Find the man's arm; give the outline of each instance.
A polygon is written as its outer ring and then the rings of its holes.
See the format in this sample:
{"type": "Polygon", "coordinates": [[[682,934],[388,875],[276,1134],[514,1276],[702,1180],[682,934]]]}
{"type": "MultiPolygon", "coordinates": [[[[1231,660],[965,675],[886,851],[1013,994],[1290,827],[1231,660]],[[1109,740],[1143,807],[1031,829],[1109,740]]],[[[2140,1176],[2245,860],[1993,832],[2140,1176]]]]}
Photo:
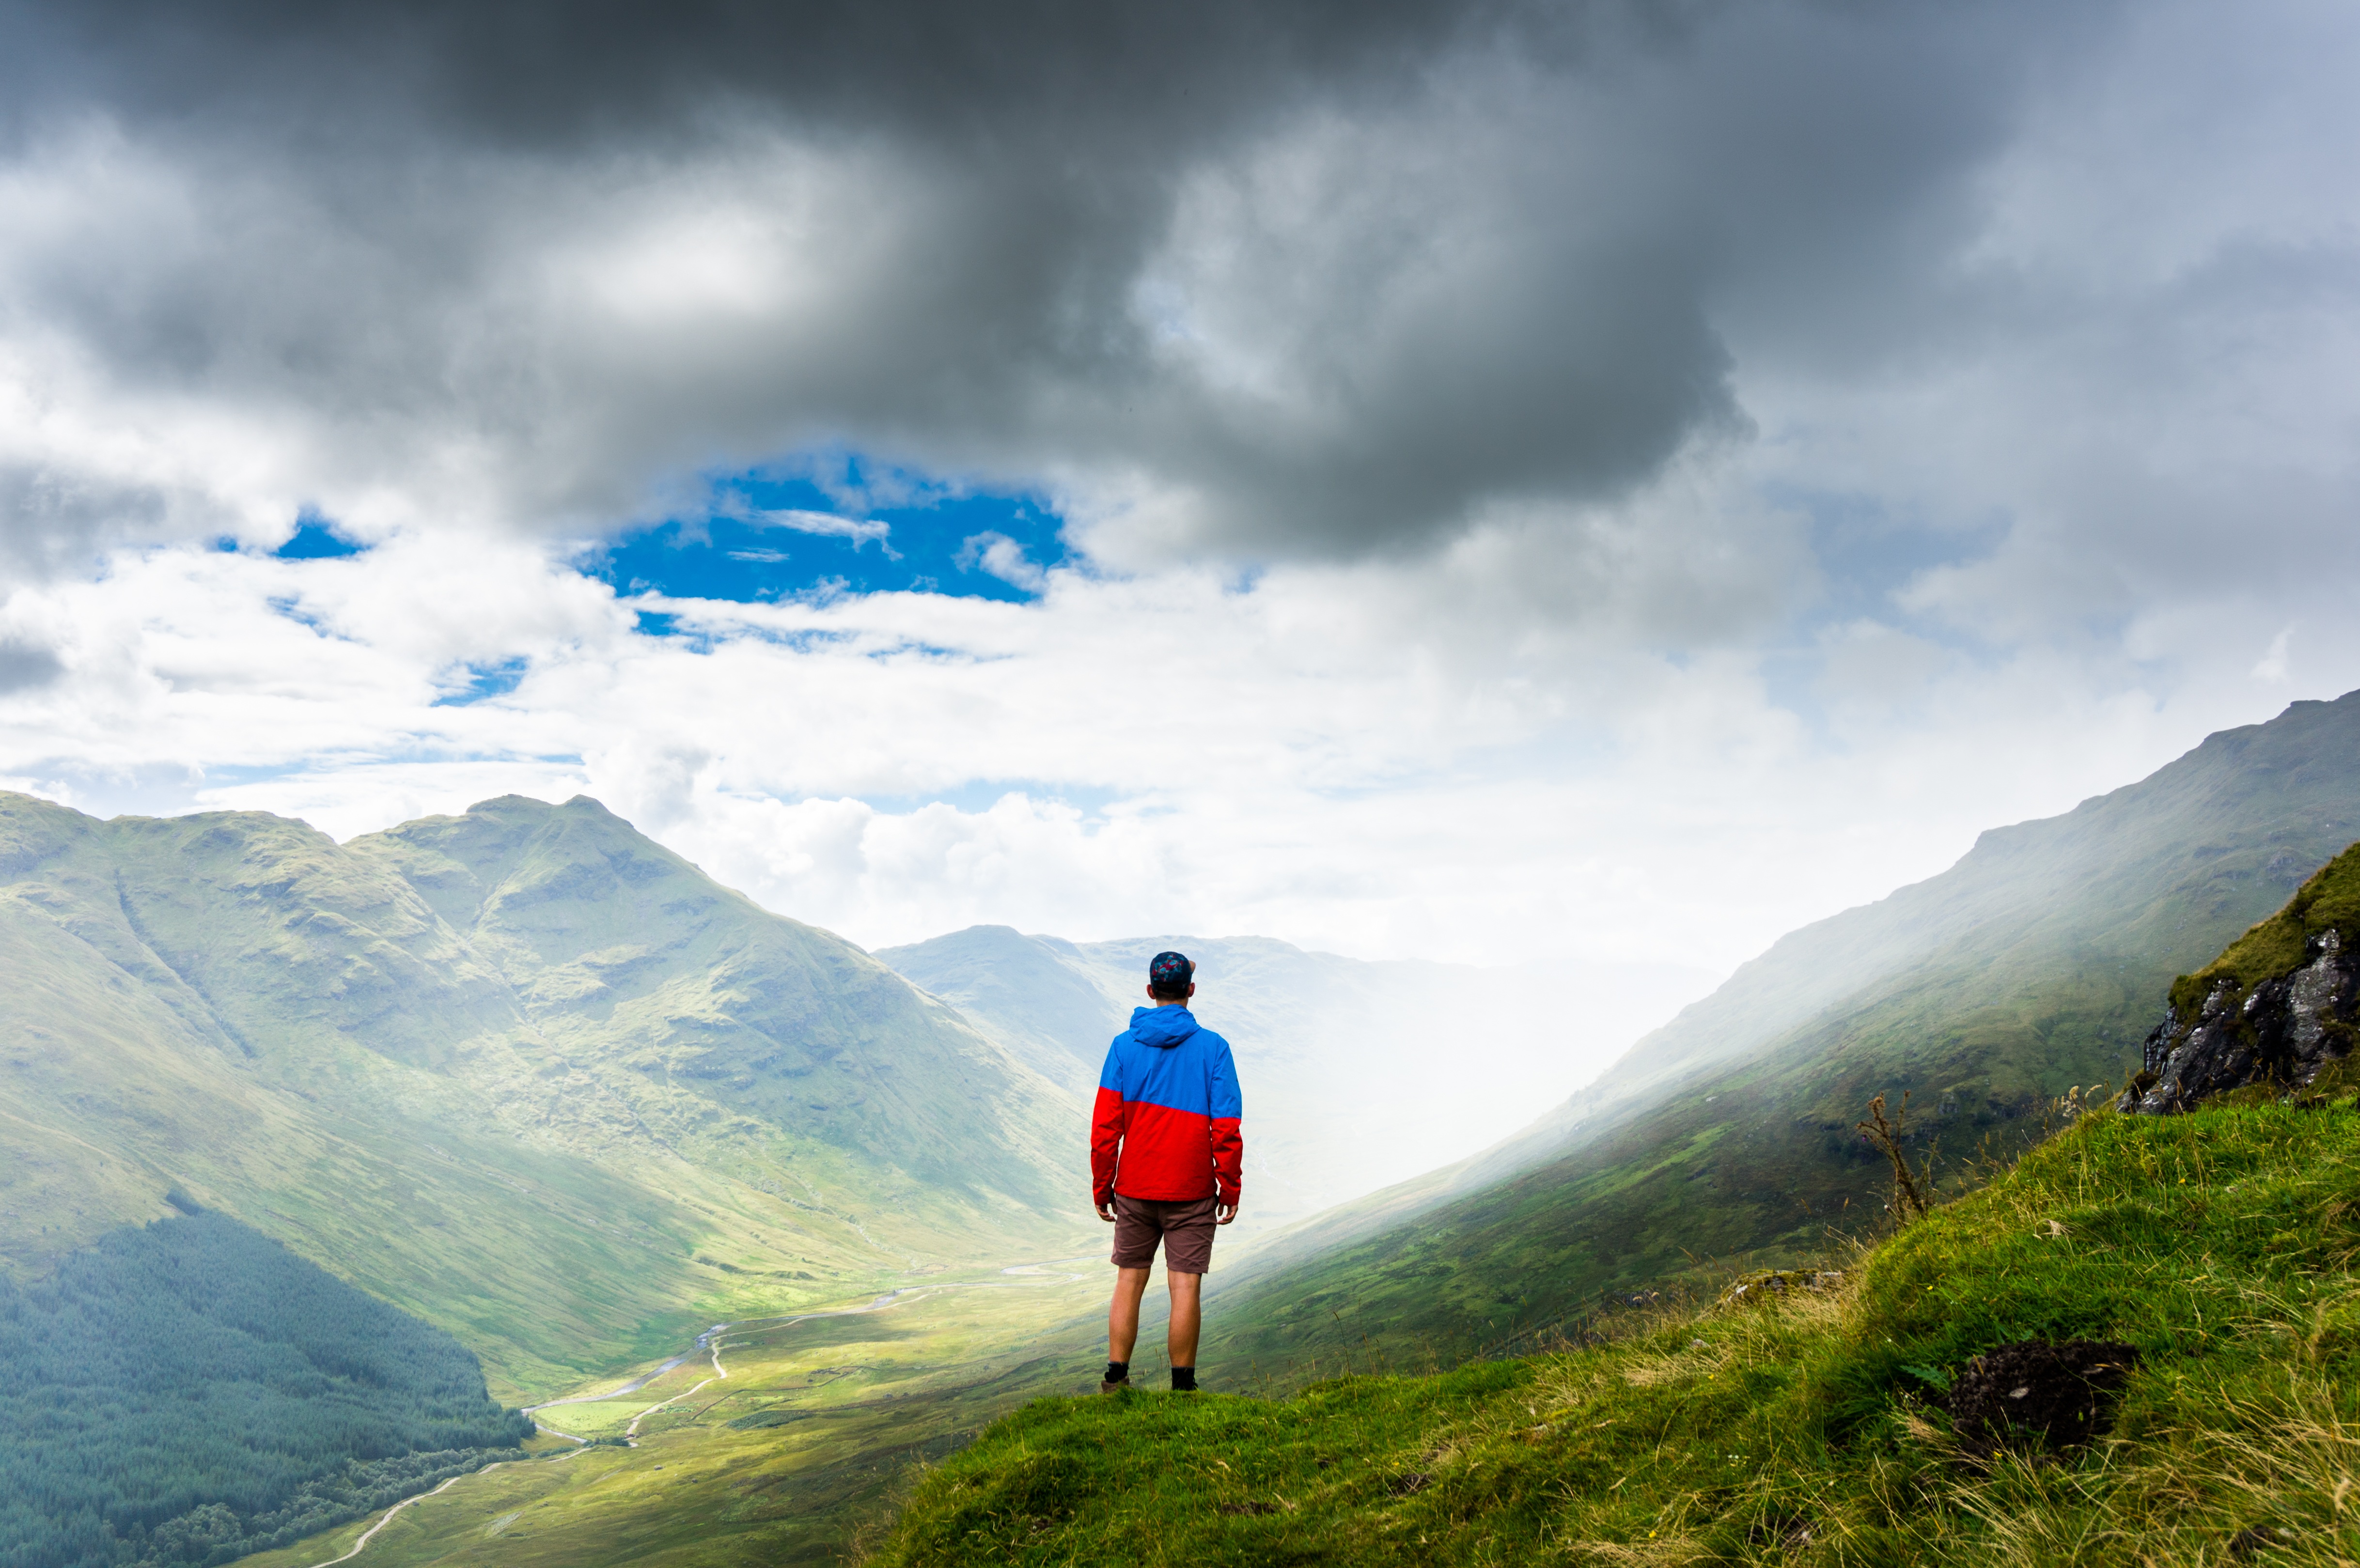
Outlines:
{"type": "Polygon", "coordinates": [[[1233,1220],[1240,1203],[1242,1154],[1241,1096],[1230,1054],[1225,1042],[1216,1060],[1211,1088],[1211,1116],[1208,1128],[1212,1160],[1218,1192],[1217,1222],[1225,1225],[1233,1220]]]}
{"type": "Polygon", "coordinates": [[[1101,1076],[1094,1107],[1091,1135],[1092,1199],[1102,1219],[1111,1222],[1114,1217],[1112,1207],[1120,1149],[1125,1126],[1125,1105],[1119,1083],[1118,1063],[1115,1051],[1110,1048],[1101,1076]]]}

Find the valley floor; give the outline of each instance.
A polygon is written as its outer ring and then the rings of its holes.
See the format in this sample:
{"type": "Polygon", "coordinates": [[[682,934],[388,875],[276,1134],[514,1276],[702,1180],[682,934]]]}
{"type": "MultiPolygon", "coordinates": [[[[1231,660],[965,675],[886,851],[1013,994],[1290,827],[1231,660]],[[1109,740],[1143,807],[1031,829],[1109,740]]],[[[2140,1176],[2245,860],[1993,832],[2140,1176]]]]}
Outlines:
{"type": "MultiPolygon", "coordinates": [[[[542,1424],[589,1441],[585,1446],[543,1432],[529,1459],[480,1473],[401,1508],[350,1562],[354,1568],[423,1568],[481,1563],[574,1568],[624,1563],[696,1568],[839,1563],[864,1528],[880,1525],[888,1494],[915,1460],[945,1456],[958,1440],[1031,1396],[1095,1383],[1108,1272],[1099,1253],[1084,1258],[945,1276],[818,1311],[734,1323],[629,1394],[543,1406],[542,1424]]],[[[306,1568],[339,1558],[385,1517],[379,1514],[240,1563],[237,1568],[306,1568]]],[[[611,1377],[584,1393],[615,1390],[611,1377]]]]}

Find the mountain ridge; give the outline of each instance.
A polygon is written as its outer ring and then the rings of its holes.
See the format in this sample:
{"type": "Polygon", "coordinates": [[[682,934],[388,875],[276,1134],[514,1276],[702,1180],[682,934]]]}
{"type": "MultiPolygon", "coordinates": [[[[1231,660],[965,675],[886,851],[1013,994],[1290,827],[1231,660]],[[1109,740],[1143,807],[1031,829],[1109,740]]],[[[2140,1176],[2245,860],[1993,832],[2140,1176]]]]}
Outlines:
{"type": "Polygon", "coordinates": [[[0,998],[0,1267],[21,1278],[113,1225],[161,1217],[173,1183],[471,1344],[503,1390],[548,1389],[653,1350],[756,1287],[787,1303],[963,1258],[1059,1250],[1081,1234],[1081,1183],[1046,1130],[1080,1118],[1070,1100],[958,1017],[840,938],[758,909],[583,797],[559,807],[510,796],[340,845],[307,825],[257,812],[99,821],[34,797],[0,794],[0,959],[18,979],[0,998]]]}

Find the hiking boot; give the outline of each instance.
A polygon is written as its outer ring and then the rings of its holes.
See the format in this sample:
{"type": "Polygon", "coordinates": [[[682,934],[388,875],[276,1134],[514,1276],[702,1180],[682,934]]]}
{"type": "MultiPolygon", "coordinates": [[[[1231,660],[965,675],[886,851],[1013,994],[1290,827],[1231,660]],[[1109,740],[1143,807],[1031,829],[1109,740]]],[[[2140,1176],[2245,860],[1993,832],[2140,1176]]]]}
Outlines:
{"type": "Polygon", "coordinates": [[[1104,1396],[1132,1388],[1132,1385],[1126,1376],[1120,1379],[1101,1381],[1098,1392],[1104,1396]]]}

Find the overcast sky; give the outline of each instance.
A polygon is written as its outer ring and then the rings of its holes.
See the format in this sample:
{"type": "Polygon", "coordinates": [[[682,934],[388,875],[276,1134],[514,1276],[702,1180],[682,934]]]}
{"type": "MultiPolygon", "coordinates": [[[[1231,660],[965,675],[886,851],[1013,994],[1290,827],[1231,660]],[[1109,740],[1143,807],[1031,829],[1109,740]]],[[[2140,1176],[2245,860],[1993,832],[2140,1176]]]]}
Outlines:
{"type": "Polygon", "coordinates": [[[1170,931],[1263,934],[1368,957],[1738,963],[1786,930],[1942,869],[1986,826],[2056,811],[2142,776],[2214,730],[2360,685],[2360,14],[2348,4],[1277,4],[288,5],[51,2],[0,9],[0,781],[101,812],[268,808],[345,836],[502,792],[593,795],[770,907],[879,945],[986,920],[1086,938],[1170,931]]]}

